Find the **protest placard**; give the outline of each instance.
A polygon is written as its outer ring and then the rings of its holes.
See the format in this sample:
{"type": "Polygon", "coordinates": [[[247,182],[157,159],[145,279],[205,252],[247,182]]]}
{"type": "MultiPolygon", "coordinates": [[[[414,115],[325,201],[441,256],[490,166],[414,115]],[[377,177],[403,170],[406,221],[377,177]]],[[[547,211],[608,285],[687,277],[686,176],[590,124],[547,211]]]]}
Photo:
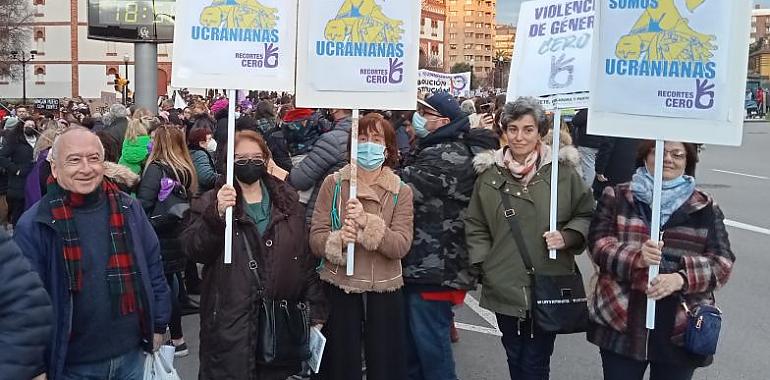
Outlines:
{"type": "Polygon", "coordinates": [[[117,96],[115,92],[103,91],[100,94],[100,99],[103,104],[110,105],[118,103],[117,98],[117,96]]]}
{"type": "Polygon", "coordinates": [[[219,2],[208,0],[186,0],[183,7],[177,7],[172,73],[172,88],[203,88],[256,89],[280,91],[294,91],[297,0],[264,0],[244,2],[219,2]]]}
{"type": "Polygon", "coordinates": [[[37,110],[41,110],[58,111],[60,106],[60,100],[57,98],[39,98],[34,100],[34,108],[37,110]]]}
{"type": "Polygon", "coordinates": [[[471,72],[449,74],[445,73],[441,73],[423,69],[418,72],[418,92],[428,94],[439,92],[446,92],[456,97],[464,97],[468,98],[472,96],[471,89],[471,72]]]}
{"type": "Polygon", "coordinates": [[[623,6],[631,3],[614,1],[604,3],[597,11],[601,21],[598,26],[593,51],[596,70],[592,73],[591,86],[592,95],[588,127],[590,134],[740,146],[742,135],[744,96],[747,70],[750,10],[747,6],[748,0],[730,1],[703,0],[682,2],[671,0],[649,0],[640,2],[645,8],[623,6]]]}
{"type": "MultiPolygon", "coordinates": [[[[515,42],[507,98],[511,101],[520,96],[538,97],[545,108],[554,110],[553,127],[554,131],[559,131],[561,124],[561,109],[585,107],[587,103],[591,65],[591,52],[594,23],[594,0],[548,0],[523,2],[519,12],[518,31],[515,42]]],[[[549,226],[551,231],[557,231],[558,165],[553,165],[551,170],[550,221],[549,226]]],[[[559,162],[560,133],[552,133],[552,162],[559,162]]],[[[549,250],[549,258],[556,259],[556,250],[549,250]]]]}
{"type": "MultiPolygon", "coordinates": [[[[591,66],[591,52],[594,23],[594,0],[550,0],[523,2],[520,9],[510,77],[507,94],[509,100],[521,96],[548,97],[553,95],[564,94],[584,93],[588,92],[591,66]]],[[[563,109],[587,106],[587,94],[580,96],[574,96],[569,103],[561,104],[554,100],[544,103],[546,107],[563,109]]]]}
{"type": "MultiPolygon", "coordinates": [[[[227,88],[229,103],[227,136],[235,136],[235,109],[237,89],[284,91],[293,91],[296,56],[297,0],[252,0],[247,2],[199,0],[187,0],[184,7],[178,7],[175,22],[173,63],[172,70],[172,88],[227,88]]],[[[233,209],[228,207],[226,217],[224,263],[231,263],[232,247],[233,209]]],[[[226,184],[233,185],[234,138],[228,138],[227,151],[226,184]]]]}
{"type": "Polygon", "coordinates": [[[101,101],[101,99],[94,99],[88,101],[88,104],[91,115],[99,114],[102,115],[106,114],[109,110],[110,106],[101,101]]]}
{"type": "Polygon", "coordinates": [[[317,107],[359,109],[415,109],[418,78],[420,3],[415,1],[401,1],[365,0],[361,1],[343,0],[301,0],[299,12],[299,24],[297,84],[296,102],[299,107],[317,107]]]}
{"type": "MultiPolygon", "coordinates": [[[[592,72],[590,86],[591,96],[588,119],[588,134],[648,139],[656,140],[655,168],[663,167],[664,141],[672,141],[729,145],[740,145],[742,137],[744,94],[747,70],[751,0],[722,1],[712,0],[644,0],[635,2],[611,0],[600,4],[596,11],[597,31],[593,47],[593,59],[597,69],[592,72]]],[[[660,241],[660,217],[662,170],[655,170],[650,239],[660,241]]],[[[652,298],[647,301],[646,328],[654,330],[656,304],[652,298]]],[[[651,283],[659,274],[659,265],[651,265],[648,271],[648,279],[651,283]]]]}
{"type": "MultiPolygon", "coordinates": [[[[356,0],[301,0],[299,4],[299,21],[297,50],[296,101],[297,107],[353,109],[352,119],[350,155],[351,168],[350,199],[357,196],[356,175],[358,115],[360,109],[412,110],[416,108],[419,50],[420,2],[414,1],[356,0]]],[[[354,243],[349,243],[347,249],[346,274],[352,277],[354,269],[354,243]]]]}

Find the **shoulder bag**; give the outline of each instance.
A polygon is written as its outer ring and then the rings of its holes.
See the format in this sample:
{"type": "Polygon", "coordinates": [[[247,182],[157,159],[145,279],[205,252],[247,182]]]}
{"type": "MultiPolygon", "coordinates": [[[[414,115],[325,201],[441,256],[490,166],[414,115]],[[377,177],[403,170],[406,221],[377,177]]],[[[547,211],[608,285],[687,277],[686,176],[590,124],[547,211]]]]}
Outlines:
{"type": "Polygon", "coordinates": [[[258,272],[258,263],[255,259],[249,242],[246,236],[242,234],[246,250],[249,257],[249,268],[255,276],[261,297],[258,307],[257,344],[256,359],[259,364],[277,366],[296,365],[310,358],[309,337],[310,333],[309,306],[303,301],[278,300],[265,297],[264,287],[258,272]]]}
{"type": "Polygon", "coordinates": [[[686,312],[688,317],[688,323],[685,331],[684,344],[685,349],[694,354],[705,356],[715,355],[718,343],[722,321],[722,311],[714,305],[700,304],[691,310],[683,300],[682,305],[686,312]]]}
{"type": "Polygon", "coordinates": [[[537,274],[523,236],[515,211],[507,194],[500,188],[500,193],[505,210],[504,215],[509,224],[510,228],[531,281],[530,291],[532,300],[531,311],[531,316],[535,324],[543,331],[551,333],[566,334],[585,332],[588,326],[588,314],[586,294],[581,274],[576,264],[574,268],[574,273],[568,275],[552,276],[537,274]]]}
{"type": "MultiPolygon", "coordinates": [[[[157,201],[149,216],[150,223],[157,232],[169,232],[179,227],[187,212],[190,208],[190,197],[185,188],[181,184],[176,184],[169,195],[162,201],[157,201]]],[[[172,178],[166,175],[167,171],[165,167],[159,164],[155,164],[159,167],[163,174],[161,181],[165,178],[169,178],[176,181],[180,181],[176,178],[172,178]]]]}

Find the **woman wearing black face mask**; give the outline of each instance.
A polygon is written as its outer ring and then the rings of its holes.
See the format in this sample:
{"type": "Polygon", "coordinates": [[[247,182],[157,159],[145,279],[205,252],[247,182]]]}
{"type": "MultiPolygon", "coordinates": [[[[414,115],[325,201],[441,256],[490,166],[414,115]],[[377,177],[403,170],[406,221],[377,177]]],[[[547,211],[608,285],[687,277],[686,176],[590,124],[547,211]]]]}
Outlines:
{"type": "Polygon", "coordinates": [[[260,135],[253,131],[246,130],[236,133],[235,140],[234,186],[220,184],[193,202],[190,223],[181,236],[185,250],[192,259],[204,265],[203,280],[201,287],[200,379],[233,379],[237,380],[258,379],[284,379],[300,371],[301,361],[279,365],[258,364],[255,358],[258,339],[258,306],[264,297],[274,300],[287,300],[290,305],[300,301],[310,306],[310,325],[322,325],[326,319],[326,302],[316,269],[316,262],[309,254],[304,212],[295,190],[271,174],[268,166],[271,156],[266,144],[260,135]],[[225,209],[233,206],[232,264],[224,264],[225,209]]]}
{"type": "Polygon", "coordinates": [[[33,121],[26,121],[23,126],[20,124],[4,137],[5,143],[0,151],[0,168],[4,169],[8,177],[8,185],[7,198],[9,217],[9,223],[15,225],[24,210],[24,191],[26,178],[33,166],[33,151],[37,136],[33,121]]]}

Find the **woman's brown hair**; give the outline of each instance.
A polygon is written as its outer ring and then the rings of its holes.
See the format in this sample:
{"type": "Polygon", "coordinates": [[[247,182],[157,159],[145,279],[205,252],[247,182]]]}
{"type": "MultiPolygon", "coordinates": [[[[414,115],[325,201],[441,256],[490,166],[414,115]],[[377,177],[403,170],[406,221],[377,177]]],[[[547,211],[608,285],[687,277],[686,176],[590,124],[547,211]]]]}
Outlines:
{"type": "Polygon", "coordinates": [[[243,141],[250,141],[258,144],[263,152],[263,158],[266,163],[270,161],[271,157],[271,153],[265,141],[260,134],[254,131],[250,130],[242,130],[237,132],[235,136],[235,146],[237,147],[238,144],[243,141]]]}
{"type": "Polygon", "coordinates": [[[178,127],[171,125],[162,125],[153,132],[153,147],[147,159],[146,171],[152,162],[157,162],[166,165],[171,169],[178,180],[193,194],[197,191],[198,184],[196,171],[194,166],[185,141],[184,133],[178,127]]]}
{"type": "MultiPolygon", "coordinates": [[[[376,133],[381,129],[385,141],[386,153],[386,157],[383,165],[392,168],[396,168],[399,161],[399,154],[394,131],[392,125],[383,116],[376,112],[372,112],[364,116],[359,120],[358,131],[359,136],[365,135],[368,136],[371,134],[376,133]]],[[[350,151],[350,142],[348,145],[348,151],[350,151]]]]}
{"type": "MultiPolygon", "coordinates": [[[[690,143],[682,143],[686,153],[686,164],[684,173],[689,176],[695,176],[696,167],[699,160],[698,150],[696,144],[690,143]]],[[[636,168],[644,167],[648,156],[654,149],[656,144],[654,140],[644,140],[639,145],[636,158],[636,168]]]]}

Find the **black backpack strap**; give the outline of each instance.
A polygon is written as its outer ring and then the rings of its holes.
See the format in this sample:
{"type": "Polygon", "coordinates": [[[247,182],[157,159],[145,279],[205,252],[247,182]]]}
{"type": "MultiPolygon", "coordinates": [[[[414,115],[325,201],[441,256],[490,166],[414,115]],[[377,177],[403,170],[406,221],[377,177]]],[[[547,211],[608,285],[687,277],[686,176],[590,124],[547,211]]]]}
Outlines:
{"type": "Polygon", "coordinates": [[[499,190],[504,208],[504,215],[509,224],[512,234],[517,245],[523,261],[530,275],[533,275],[535,271],[522,231],[518,221],[516,217],[516,213],[507,194],[500,188],[499,190]]]}

